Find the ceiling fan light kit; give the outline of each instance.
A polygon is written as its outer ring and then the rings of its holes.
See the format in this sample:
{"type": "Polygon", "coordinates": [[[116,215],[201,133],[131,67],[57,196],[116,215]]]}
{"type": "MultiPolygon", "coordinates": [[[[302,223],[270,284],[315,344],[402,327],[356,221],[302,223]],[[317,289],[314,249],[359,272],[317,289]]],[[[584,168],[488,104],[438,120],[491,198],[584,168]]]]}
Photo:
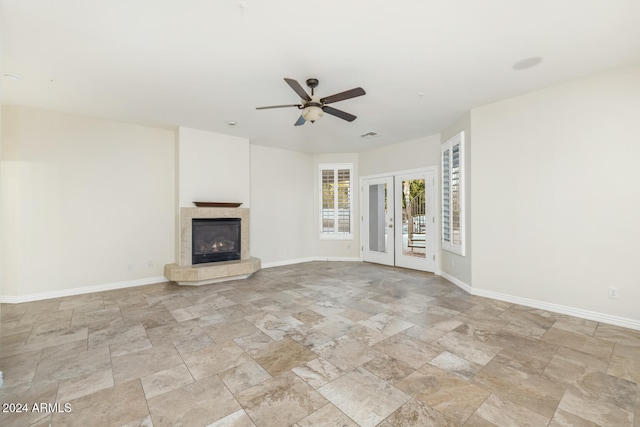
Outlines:
{"type": "Polygon", "coordinates": [[[306,120],[304,121],[309,121],[313,123],[321,118],[322,118],[324,112],[320,106],[312,105],[313,106],[308,106],[303,109],[302,112],[302,117],[306,120]]]}
{"type": "Polygon", "coordinates": [[[294,125],[297,126],[303,125],[307,120],[313,123],[323,117],[323,114],[326,113],[350,122],[358,117],[351,114],[334,108],[327,105],[328,104],[360,96],[367,94],[361,87],[359,87],[322,98],[315,96],[314,89],[319,85],[319,80],[315,78],[306,79],[306,84],[312,91],[310,96],[295,79],[284,78],[285,82],[301,97],[301,104],[276,105],[263,107],[257,107],[258,110],[267,109],[291,107],[295,107],[302,110],[301,115],[294,125]]]}

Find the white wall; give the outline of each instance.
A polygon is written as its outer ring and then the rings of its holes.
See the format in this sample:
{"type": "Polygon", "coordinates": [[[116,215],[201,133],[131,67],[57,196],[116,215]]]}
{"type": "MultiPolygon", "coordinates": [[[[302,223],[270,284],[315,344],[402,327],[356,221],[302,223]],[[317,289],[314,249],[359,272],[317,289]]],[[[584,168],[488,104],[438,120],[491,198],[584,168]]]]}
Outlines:
{"type": "Polygon", "coordinates": [[[474,109],[471,113],[473,140],[471,159],[473,248],[472,280],[475,288],[640,321],[640,276],[637,269],[640,247],[640,66],[587,78],[474,109]],[[608,299],[607,286],[619,287],[620,299],[608,299]]]}
{"type": "Polygon", "coordinates": [[[313,164],[311,154],[251,145],[251,254],[261,259],[263,266],[307,258],[313,255],[311,251],[311,242],[314,230],[313,213],[313,164]]]}
{"type": "Polygon", "coordinates": [[[172,131],[71,115],[25,107],[2,107],[2,135],[3,145],[0,181],[0,215],[3,251],[1,276],[3,298],[48,293],[54,294],[72,289],[124,282],[129,283],[162,276],[164,264],[173,261],[174,235],[174,153],[175,135],[172,131]]]}
{"type": "Polygon", "coordinates": [[[361,177],[385,173],[435,166],[439,166],[440,146],[440,134],[435,134],[416,139],[387,146],[364,151],[359,154],[359,173],[361,177]]]}
{"type": "Polygon", "coordinates": [[[241,202],[243,207],[249,208],[251,197],[250,170],[250,155],[249,140],[242,138],[189,128],[180,127],[178,131],[178,155],[179,207],[193,207],[193,201],[216,202],[241,202]]]}

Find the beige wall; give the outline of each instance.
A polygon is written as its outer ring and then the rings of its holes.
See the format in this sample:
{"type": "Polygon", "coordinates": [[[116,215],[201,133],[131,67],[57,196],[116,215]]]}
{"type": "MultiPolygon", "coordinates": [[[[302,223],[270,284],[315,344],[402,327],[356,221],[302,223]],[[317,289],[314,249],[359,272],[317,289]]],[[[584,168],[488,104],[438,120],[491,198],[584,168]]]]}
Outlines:
{"type": "MultiPolygon", "coordinates": [[[[4,258],[3,254],[5,250],[2,222],[2,205],[0,204],[0,296],[4,295],[3,294],[3,284],[4,278],[2,274],[4,258]]],[[[2,112],[2,108],[0,108],[0,202],[2,204],[3,190],[2,185],[3,167],[3,163],[1,160],[2,156],[3,146],[2,140],[3,140],[2,112]]],[[[0,105],[2,105],[2,94],[3,93],[2,86],[4,82],[0,81],[0,105]]],[[[2,69],[2,61],[0,57],[0,73],[2,69]]],[[[0,319],[2,318],[1,313],[1,305],[0,308],[0,319]]],[[[1,45],[1,34],[0,36],[0,47],[1,45]]],[[[2,375],[1,370],[0,372],[0,378],[2,375]]],[[[1,319],[0,322],[1,325],[1,319]]]]}
{"type": "Polygon", "coordinates": [[[242,138],[189,128],[180,127],[178,131],[178,174],[180,207],[193,207],[193,201],[226,202],[239,202],[243,203],[242,207],[250,208],[250,155],[249,140],[242,138]]]}
{"type": "Polygon", "coordinates": [[[2,296],[16,297],[34,294],[53,293],[106,284],[127,283],[161,277],[164,264],[173,261],[175,188],[174,183],[174,153],[175,135],[172,131],[71,115],[26,107],[3,107],[2,149],[0,187],[0,212],[2,240],[1,279],[3,283],[2,296]]]}
{"type": "Polygon", "coordinates": [[[473,286],[471,279],[472,251],[471,250],[473,240],[472,235],[471,215],[473,207],[471,203],[472,184],[470,171],[472,166],[471,157],[472,143],[470,113],[468,112],[441,133],[441,142],[444,143],[460,132],[464,132],[464,136],[465,156],[464,161],[465,169],[464,173],[465,179],[465,186],[464,190],[465,198],[465,256],[460,255],[446,250],[441,250],[441,269],[444,276],[468,286],[473,286]]]}
{"type": "Polygon", "coordinates": [[[313,163],[311,155],[304,153],[251,145],[251,241],[252,255],[261,259],[263,265],[307,258],[311,256],[311,242],[314,229],[313,214],[313,163]]]}
{"type": "Polygon", "coordinates": [[[640,320],[640,283],[637,268],[640,251],[640,119],[640,66],[587,78],[474,109],[470,112],[473,140],[471,159],[473,248],[472,280],[474,288],[631,319],[640,320]],[[607,286],[619,287],[619,299],[608,299],[607,286]]]}

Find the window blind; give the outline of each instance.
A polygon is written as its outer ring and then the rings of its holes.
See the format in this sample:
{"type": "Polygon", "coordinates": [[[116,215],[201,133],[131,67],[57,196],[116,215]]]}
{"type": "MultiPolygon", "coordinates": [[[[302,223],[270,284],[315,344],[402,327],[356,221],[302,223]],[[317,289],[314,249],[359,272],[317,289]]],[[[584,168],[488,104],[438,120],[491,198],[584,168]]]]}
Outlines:
{"type": "Polygon", "coordinates": [[[464,181],[463,175],[464,171],[464,133],[461,132],[442,145],[441,149],[442,215],[442,248],[459,254],[464,255],[464,181]]]}

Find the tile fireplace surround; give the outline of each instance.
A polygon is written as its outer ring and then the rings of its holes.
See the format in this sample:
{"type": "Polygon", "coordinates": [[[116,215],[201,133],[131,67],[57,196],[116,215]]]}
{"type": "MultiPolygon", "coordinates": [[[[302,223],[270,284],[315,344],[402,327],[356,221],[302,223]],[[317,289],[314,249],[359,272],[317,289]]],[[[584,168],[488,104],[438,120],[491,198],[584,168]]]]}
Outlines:
{"type": "Polygon", "coordinates": [[[180,245],[178,263],[168,264],[164,266],[164,275],[170,280],[182,285],[203,285],[218,282],[245,278],[261,268],[261,260],[250,255],[249,208],[190,208],[182,207],[180,211],[179,244],[180,245]],[[195,218],[241,218],[241,260],[225,261],[192,265],[192,221],[195,218]]]}

